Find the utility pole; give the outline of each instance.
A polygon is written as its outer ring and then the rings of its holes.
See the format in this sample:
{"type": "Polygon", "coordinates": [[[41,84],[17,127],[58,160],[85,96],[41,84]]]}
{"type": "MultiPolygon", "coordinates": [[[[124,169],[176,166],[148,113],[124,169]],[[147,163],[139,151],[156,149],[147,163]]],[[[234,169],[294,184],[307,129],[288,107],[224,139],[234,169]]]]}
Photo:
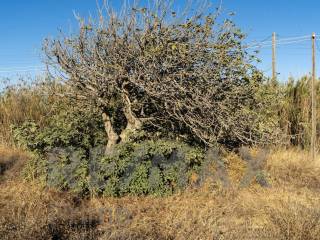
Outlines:
{"type": "Polygon", "coordinates": [[[314,161],[316,157],[316,65],[315,46],[316,36],[314,32],[312,35],[312,78],[311,82],[312,102],[312,125],[311,144],[311,152],[312,160],[314,161]]]}
{"type": "Polygon", "coordinates": [[[276,34],[274,31],[272,34],[272,83],[275,84],[277,79],[276,64],[276,34]]]}

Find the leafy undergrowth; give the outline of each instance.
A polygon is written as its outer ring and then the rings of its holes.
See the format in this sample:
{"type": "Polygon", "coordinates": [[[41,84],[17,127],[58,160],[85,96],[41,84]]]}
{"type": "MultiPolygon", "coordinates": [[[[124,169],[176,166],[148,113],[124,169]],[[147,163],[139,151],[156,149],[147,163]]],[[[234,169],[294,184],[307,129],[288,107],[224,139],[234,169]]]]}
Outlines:
{"type": "Polygon", "coordinates": [[[302,239],[320,239],[320,175],[319,164],[309,162],[306,154],[297,150],[275,151],[269,157],[266,165],[267,175],[271,187],[263,188],[253,180],[249,187],[240,187],[241,180],[245,172],[246,166],[236,154],[230,154],[226,160],[228,174],[230,178],[230,184],[227,188],[220,183],[209,182],[200,187],[194,187],[182,192],[166,197],[136,197],[80,199],[74,195],[68,193],[46,188],[37,183],[24,182],[11,172],[28,157],[20,151],[1,150],[0,164],[6,163],[11,156],[16,156],[15,164],[7,165],[6,170],[2,172],[4,179],[0,186],[0,239],[134,239],[302,239]]]}

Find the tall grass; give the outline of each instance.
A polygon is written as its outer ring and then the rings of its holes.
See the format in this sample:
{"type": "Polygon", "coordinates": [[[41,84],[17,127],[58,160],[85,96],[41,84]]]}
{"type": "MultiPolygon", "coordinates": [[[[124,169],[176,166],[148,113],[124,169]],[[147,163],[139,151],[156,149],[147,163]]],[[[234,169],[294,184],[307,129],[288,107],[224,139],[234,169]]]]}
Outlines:
{"type": "Polygon", "coordinates": [[[41,78],[20,80],[18,84],[11,85],[5,88],[0,94],[0,144],[5,145],[12,144],[12,136],[11,127],[14,125],[19,125],[28,120],[34,121],[41,125],[46,123],[46,117],[52,113],[52,105],[57,99],[56,93],[58,89],[56,83],[48,78],[42,77],[41,78]]]}
{"type": "MultiPolygon", "coordinates": [[[[311,78],[307,76],[303,77],[298,79],[289,78],[288,82],[284,83],[280,83],[278,86],[280,89],[281,95],[279,101],[279,122],[282,130],[284,134],[288,136],[286,145],[300,146],[307,149],[310,145],[311,133],[311,93],[310,88],[311,82],[311,78]]],[[[317,97],[317,112],[320,112],[320,89],[318,83],[316,87],[317,97]]],[[[317,125],[319,130],[320,113],[317,116],[317,125]]],[[[319,140],[320,133],[318,130],[317,135],[319,140]]]]}

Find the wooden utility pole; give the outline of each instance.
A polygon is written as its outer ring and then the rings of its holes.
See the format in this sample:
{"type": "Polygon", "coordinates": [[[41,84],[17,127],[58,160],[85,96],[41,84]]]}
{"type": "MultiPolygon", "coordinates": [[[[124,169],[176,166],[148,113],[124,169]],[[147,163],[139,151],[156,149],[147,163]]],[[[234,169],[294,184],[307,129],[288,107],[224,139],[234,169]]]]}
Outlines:
{"type": "Polygon", "coordinates": [[[316,157],[316,65],[315,46],[316,36],[314,32],[312,35],[312,78],[311,83],[312,103],[312,125],[311,144],[311,152],[312,160],[314,161],[316,157]]]}
{"type": "Polygon", "coordinates": [[[273,32],[272,37],[272,83],[276,83],[277,78],[276,65],[276,34],[277,33],[273,32]]]}

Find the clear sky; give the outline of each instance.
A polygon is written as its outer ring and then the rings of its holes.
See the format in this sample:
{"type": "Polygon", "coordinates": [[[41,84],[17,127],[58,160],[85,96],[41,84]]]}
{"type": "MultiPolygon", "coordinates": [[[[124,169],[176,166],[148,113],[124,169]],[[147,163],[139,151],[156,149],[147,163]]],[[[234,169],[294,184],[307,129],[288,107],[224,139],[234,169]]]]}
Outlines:
{"type": "MultiPolygon", "coordinates": [[[[76,29],[74,15],[74,11],[84,16],[95,15],[96,11],[96,0],[2,0],[0,7],[0,77],[9,77],[26,74],[33,74],[38,73],[42,67],[41,58],[41,45],[44,38],[48,36],[55,36],[60,28],[67,32],[71,32],[76,29]]],[[[267,40],[271,40],[271,36],[272,32],[276,32],[279,38],[296,37],[310,35],[310,39],[312,31],[318,33],[320,38],[320,0],[270,0],[266,1],[260,0],[222,0],[224,13],[235,11],[236,15],[232,17],[236,24],[241,27],[244,32],[248,33],[248,42],[267,40]]],[[[300,76],[309,73],[311,68],[311,40],[306,40],[295,44],[285,44],[278,47],[277,52],[277,68],[280,80],[285,80],[289,75],[300,76]]],[[[261,48],[260,58],[263,62],[257,66],[269,76],[271,72],[271,47],[261,48]]],[[[120,0],[111,0],[110,2],[116,6],[119,5],[120,0]]],[[[176,0],[176,5],[182,5],[185,0],[176,0]]],[[[320,71],[320,64],[317,71],[319,77],[320,71]]],[[[212,0],[218,6],[218,0],[212,0]]],[[[318,52],[320,57],[320,47],[318,52]]]]}

